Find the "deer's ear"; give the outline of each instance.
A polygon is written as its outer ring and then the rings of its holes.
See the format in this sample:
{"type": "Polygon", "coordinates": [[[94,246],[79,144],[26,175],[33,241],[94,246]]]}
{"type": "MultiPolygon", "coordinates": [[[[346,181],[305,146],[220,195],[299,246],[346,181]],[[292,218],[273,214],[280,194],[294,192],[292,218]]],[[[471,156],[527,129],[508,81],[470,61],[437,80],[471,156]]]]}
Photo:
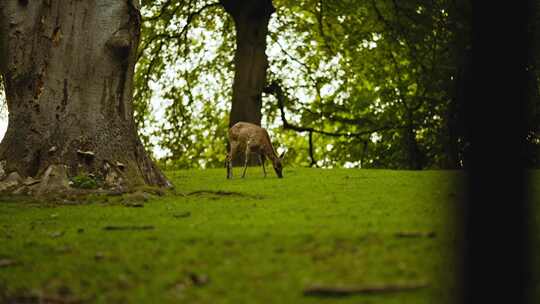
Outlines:
{"type": "Polygon", "coordinates": [[[287,151],[286,149],[279,157],[279,158],[281,161],[284,157],[287,151]]]}

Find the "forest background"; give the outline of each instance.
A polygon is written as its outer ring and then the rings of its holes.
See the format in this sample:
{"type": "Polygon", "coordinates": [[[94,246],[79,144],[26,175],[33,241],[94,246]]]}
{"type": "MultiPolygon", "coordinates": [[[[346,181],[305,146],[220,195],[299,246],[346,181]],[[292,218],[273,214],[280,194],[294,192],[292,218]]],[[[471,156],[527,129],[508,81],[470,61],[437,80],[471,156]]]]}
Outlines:
{"type": "MultiPolygon", "coordinates": [[[[269,130],[279,153],[287,150],[287,166],[414,169],[457,169],[467,165],[465,154],[469,140],[464,128],[464,86],[470,73],[470,8],[468,2],[444,0],[431,1],[421,0],[399,2],[394,0],[372,1],[279,0],[258,2],[255,6],[244,5],[235,16],[230,1],[161,0],[157,1],[142,1],[142,30],[134,83],[135,93],[134,102],[135,118],[142,141],[163,169],[222,167],[226,156],[228,126],[239,120],[246,120],[261,124],[269,130]],[[251,45],[268,56],[259,60],[244,56],[239,61],[251,60],[250,67],[261,71],[262,82],[254,87],[234,75],[246,63],[237,61],[234,54],[251,45]],[[243,13],[247,16],[264,16],[264,18],[248,18],[244,27],[258,30],[263,41],[254,41],[253,37],[243,34],[240,20],[243,13]],[[235,104],[250,110],[242,117],[231,117],[231,106],[235,104]],[[248,106],[248,102],[255,103],[254,109],[248,106]]],[[[540,108],[538,68],[539,52],[531,52],[527,67],[532,93],[528,108],[527,162],[530,167],[538,167],[540,108]]],[[[2,128],[6,128],[7,111],[3,110],[2,128]]]]}

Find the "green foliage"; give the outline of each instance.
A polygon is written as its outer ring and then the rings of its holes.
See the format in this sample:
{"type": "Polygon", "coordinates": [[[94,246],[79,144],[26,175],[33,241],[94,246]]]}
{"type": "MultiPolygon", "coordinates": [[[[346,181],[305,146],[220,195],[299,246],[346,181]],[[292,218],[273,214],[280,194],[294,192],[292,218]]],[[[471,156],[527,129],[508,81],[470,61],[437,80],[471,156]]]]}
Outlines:
{"type": "Polygon", "coordinates": [[[316,149],[317,155],[331,159],[331,163],[340,166],[347,162],[364,159],[363,166],[374,167],[403,168],[410,167],[409,148],[414,148],[425,160],[421,167],[440,167],[435,158],[444,154],[446,105],[452,101],[453,93],[449,87],[451,78],[455,76],[456,57],[461,50],[451,47],[454,41],[450,35],[450,22],[456,20],[448,20],[449,3],[442,1],[425,3],[421,1],[398,4],[394,1],[378,1],[300,2],[297,6],[287,7],[288,1],[282,1],[283,7],[279,17],[286,20],[278,23],[273,39],[278,40],[285,36],[296,37],[298,32],[307,33],[287,51],[289,58],[282,58],[281,66],[288,65],[291,57],[301,62],[305,73],[299,77],[287,70],[271,68],[274,77],[288,83],[287,91],[294,101],[287,105],[287,111],[300,116],[298,122],[336,133],[353,133],[368,130],[380,130],[371,134],[379,139],[368,136],[361,138],[324,138],[322,148],[316,149]],[[323,148],[330,145],[343,154],[337,155],[323,148]],[[301,95],[311,96],[312,101],[307,103],[299,101],[301,95]],[[311,82],[310,90],[306,95],[304,83],[311,82]],[[359,143],[367,143],[367,149],[359,149],[359,143]]]}
{"type": "MultiPolygon", "coordinates": [[[[438,168],[448,166],[450,149],[455,145],[459,158],[466,142],[463,132],[450,126],[460,125],[457,102],[466,48],[469,44],[468,4],[460,1],[432,1],[418,0],[401,3],[394,1],[306,1],[274,0],[276,12],[270,22],[267,51],[269,57],[268,82],[278,81],[286,92],[285,114],[291,123],[329,133],[350,134],[342,136],[313,135],[314,156],[320,166],[331,167],[351,166],[399,168],[438,168]]],[[[233,59],[235,44],[234,24],[218,3],[207,1],[170,1],[143,2],[143,24],[140,57],[136,73],[136,119],[146,144],[163,152],[161,163],[175,167],[220,167],[225,156],[225,140],[233,77],[233,59]],[[163,100],[159,108],[153,108],[151,100],[163,100]]],[[[307,134],[280,129],[282,123],[276,98],[266,94],[263,98],[264,127],[269,128],[277,145],[293,151],[288,161],[297,165],[309,165],[307,134]]]]}
{"type": "Polygon", "coordinates": [[[389,295],[363,295],[346,298],[326,298],[323,303],[452,303],[454,266],[452,261],[455,243],[455,230],[453,226],[454,203],[450,198],[462,196],[455,189],[460,173],[439,171],[409,172],[374,170],[347,170],[293,169],[285,167],[283,180],[273,177],[263,178],[261,168],[249,168],[245,179],[238,178],[240,170],[235,170],[235,180],[225,180],[225,169],[177,171],[167,173],[176,187],[179,194],[152,198],[141,207],[132,209],[117,202],[118,195],[91,205],[45,207],[41,205],[12,202],[0,204],[0,259],[13,261],[16,265],[0,267],[0,303],[5,295],[25,297],[33,293],[61,302],[133,303],[321,303],[322,299],[303,296],[302,289],[314,284],[356,286],[427,281],[429,288],[389,295]],[[398,238],[396,232],[434,232],[436,237],[398,238]]]}
{"type": "Polygon", "coordinates": [[[225,136],[228,123],[226,119],[231,92],[233,75],[232,60],[234,45],[234,30],[232,21],[227,18],[222,8],[209,1],[191,2],[187,5],[177,1],[165,1],[161,3],[148,2],[143,4],[143,22],[140,58],[136,70],[135,81],[136,85],[135,104],[136,120],[143,138],[148,147],[158,147],[162,153],[160,161],[163,165],[184,168],[196,166],[211,167],[222,165],[225,155],[225,136]],[[153,99],[161,102],[156,109],[151,107],[153,99]]]}
{"type": "Polygon", "coordinates": [[[99,182],[97,178],[84,173],[82,173],[78,175],[71,178],[70,177],[71,184],[72,182],[71,186],[75,188],[88,189],[94,189],[98,188],[99,184],[99,182]]]}

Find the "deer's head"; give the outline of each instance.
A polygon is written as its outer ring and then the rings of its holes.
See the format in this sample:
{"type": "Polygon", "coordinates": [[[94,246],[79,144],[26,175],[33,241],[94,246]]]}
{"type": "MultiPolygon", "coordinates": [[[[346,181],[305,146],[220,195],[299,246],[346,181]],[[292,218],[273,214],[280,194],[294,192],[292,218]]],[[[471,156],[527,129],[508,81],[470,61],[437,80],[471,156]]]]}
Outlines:
{"type": "Polygon", "coordinates": [[[273,167],[279,179],[283,177],[282,172],[283,167],[282,162],[283,158],[285,154],[285,152],[283,152],[273,163],[273,167]]]}

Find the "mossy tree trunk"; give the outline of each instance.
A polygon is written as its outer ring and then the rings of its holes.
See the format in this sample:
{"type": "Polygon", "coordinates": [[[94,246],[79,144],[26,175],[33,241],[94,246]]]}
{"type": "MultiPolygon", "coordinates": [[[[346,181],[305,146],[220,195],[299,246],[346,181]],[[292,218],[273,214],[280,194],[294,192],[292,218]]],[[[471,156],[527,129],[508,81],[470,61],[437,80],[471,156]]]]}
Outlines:
{"type": "Polygon", "coordinates": [[[140,30],[140,17],[138,0],[98,0],[76,1],[40,0],[1,0],[0,5],[0,70],[4,79],[9,113],[9,124],[7,132],[0,146],[0,159],[4,173],[16,172],[22,178],[41,178],[55,167],[66,177],[84,174],[102,178],[110,186],[129,187],[139,185],[169,186],[170,184],[146,153],[137,135],[132,108],[133,75],[140,30]]]}

